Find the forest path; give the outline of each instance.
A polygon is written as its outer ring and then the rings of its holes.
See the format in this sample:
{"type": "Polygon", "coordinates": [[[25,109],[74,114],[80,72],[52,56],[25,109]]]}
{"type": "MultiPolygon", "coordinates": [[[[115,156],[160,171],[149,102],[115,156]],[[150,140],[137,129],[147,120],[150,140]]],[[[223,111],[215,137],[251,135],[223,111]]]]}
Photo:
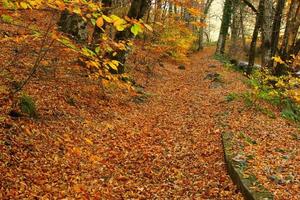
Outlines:
{"type": "Polygon", "coordinates": [[[132,181],[130,185],[123,185],[122,191],[127,191],[128,195],[140,193],[140,197],[164,199],[241,199],[241,195],[237,191],[226,171],[221,140],[221,134],[217,126],[217,115],[222,112],[222,103],[227,92],[227,79],[231,79],[235,74],[231,72],[223,73],[224,69],[219,62],[212,59],[213,51],[209,50],[190,56],[191,63],[187,65],[185,70],[180,70],[176,65],[166,64],[164,68],[165,73],[148,88],[154,95],[147,104],[143,104],[133,111],[127,118],[127,123],[119,124],[118,130],[125,130],[131,136],[118,137],[119,143],[127,146],[120,149],[126,149],[119,176],[124,177],[122,173],[131,174],[128,178],[132,181]],[[205,78],[210,72],[216,72],[222,74],[221,78],[225,83],[213,82],[205,78]],[[139,192],[134,190],[139,188],[139,192]]]}
{"type": "Polygon", "coordinates": [[[6,122],[9,126],[0,126],[0,138],[3,142],[1,152],[4,157],[1,161],[0,170],[4,176],[0,183],[0,199],[22,199],[35,197],[49,199],[55,198],[62,199],[179,199],[242,199],[241,195],[233,184],[225,169],[219,124],[219,114],[224,113],[224,97],[230,92],[241,89],[240,74],[225,70],[221,63],[211,58],[213,54],[213,48],[190,56],[190,61],[185,70],[180,70],[177,65],[165,62],[164,67],[156,67],[153,74],[145,89],[151,94],[145,103],[133,103],[131,95],[119,96],[118,92],[107,92],[107,99],[99,98],[99,85],[92,82],[81,76],[74,75],[55,80],[57,84],[47,81],[40,80],[31,84],[28,90],[39,102],[39,111],[40,117],[37,121],[26,118],[10,119],[6,122]],[[214,82],[204,78],[211,72],[216,72],[222,75],[218,79],[225,83],[214,82]],[[70,95],[76,100],[75,105],[70,105],[64,99],[70,95]],[[48,91],[49,95],[45,100],[43,91],[48,91]]]}

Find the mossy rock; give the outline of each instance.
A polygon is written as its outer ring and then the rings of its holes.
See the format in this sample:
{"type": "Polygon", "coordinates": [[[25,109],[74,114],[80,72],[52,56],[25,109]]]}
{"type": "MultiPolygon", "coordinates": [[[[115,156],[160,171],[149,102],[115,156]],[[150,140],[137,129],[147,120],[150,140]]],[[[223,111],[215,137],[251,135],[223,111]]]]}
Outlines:
{"type": "Polygon", "coordinates": [[[245,176],[243,173],[243,168],[241,169],[238,165],[233,159],[234,153],[232,150],[232,140],[233,134],[229,133],[223,133],[222,135],[222,139],[224,150],[224,155],[228,173],[233,181],[237,186],[240,190],[246,200],[272,200],[274,199],[273,194],[268,191],[262,184],[258,182],[257,178],[252,174],[245,176]]]}

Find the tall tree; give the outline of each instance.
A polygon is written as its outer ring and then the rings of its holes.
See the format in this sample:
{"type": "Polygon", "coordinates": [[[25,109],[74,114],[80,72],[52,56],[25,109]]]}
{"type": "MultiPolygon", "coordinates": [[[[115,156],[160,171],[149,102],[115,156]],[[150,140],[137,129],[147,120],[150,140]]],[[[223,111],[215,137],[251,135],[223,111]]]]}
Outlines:
{"type": "MultiPolygon", "coordinates": [[[[299,53],[300,49],[300,41],[299,37],[297,40],[297,35],[299,31],[300,21],[300,1],[298,0],[292,0],[290,4],[290,7],[288,12],[286,25],[282,43],[279,54],[282,60],[286,62],[288,59],[291,65],[294,61],[294,57],[291,55],[296,55],[299,53]]],[[[286,65],[282,64],[277,64],[275,68],[274,73],[276,75],[280,75],[284,74],[287,70],[286,65]]]]}
{"type": "MultiPolygon", "coordinates": [[[[210,8],[214,0],[207,0],[204,2],[203,9],[203,14],[200,19],[201,24],[204,24],[206,21],[207,16],[210,8]]],[[[200,27],[199,31],[198,46],[198,51],[203,49],[204,33],[204,27],[200,27]]]]}
{"type": "Polygon", "coordinates": [[[236,56],[237,52],[237,44],[239,35],[239,31],[241,27],[240,26],[240,15],[239,10],[240,4],[240,0],[233,0],[232,11],[232,16],[231,31],[231,39],[230,43],[229,52],[230,57],[235,59],[234,57],[236,56]]]}
{"type": "Polygon", "coordinates": [[[256,47],[259,31],[261,27],[263,18],[264,6],[264,0],[260,0],[259,3],[257,11],[256,8],[256,21],[252,36],[252,40],[250,45],[249,54],[249,60],[248,65],[246,71],[248,75],[251,73],[254,65],[256,51],[256,47]]]}
{"type": "Polygon", "coordinates": [[[226,40],[228,33],[229,28],[232,14],[232,0],[225,0],[224,6],[223,9],[223,13],[221,26],[218,41],[217,43],[216,54],[224,54],[225,50],[226,40]]]}
{"type": "MultiPolygon", "coordinates": [[[[132,0],[132,2],[130,8],[128,12],[127,17],[138,20],[144,17],[151,5],[151,0],[132,0]]],[[[113,73],[124,73],[125,68],[124,66],[128,52],[129,52],[129,47],[127,47],[127,50],[123,50],[119,51],[117,55],[117,59],[120,63],[119,68],[118,66],[118,71],[113,73]]],[[[127,28],[127,29],[121,32],[118,32],[115,37],[115,39],[119,41],[121,40],[125,40],[129,39],[133,37],[133,34],[131,33],[129,28],[127,28]]]]}
{"type": "Polygon", "coordinates": [[[261,41],[262,57],[261,62],[263,67],[264,66],[271,61],[272,57],[272,48],[271,50],[272,45],[271,42],[272,38],[272,34],[273,16],[273,1],[271,0],[264,0],[264,5],[262,14],[261,35],[261,41]]]}
{"type": "MultiPolygon", "coordinates": [[[[286,0],[278,0],[277,3],[275,12],[274,17],[272,29],[271,47],[271,57],[275,56],[278,46],[279,40],[280,30],[283,13],[283,12],[285,5],[286,0]]],[[[272,68],[273,66],[273,61],[271,58],[268,63],[268,68],[272,68]]]]}

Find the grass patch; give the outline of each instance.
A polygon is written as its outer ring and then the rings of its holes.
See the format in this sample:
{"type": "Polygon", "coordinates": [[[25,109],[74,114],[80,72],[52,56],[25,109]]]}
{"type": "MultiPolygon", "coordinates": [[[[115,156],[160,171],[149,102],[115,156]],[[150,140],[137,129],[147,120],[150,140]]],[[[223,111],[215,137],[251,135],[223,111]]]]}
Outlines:
{"type": "Polygon", "coordinates": [[[234,93],[229,93],[229,94],[225,96],[225,100],[228,102],[231,102],[237,99],[238,98],[238,94],[237,94],[233,92],[234,93]]]}

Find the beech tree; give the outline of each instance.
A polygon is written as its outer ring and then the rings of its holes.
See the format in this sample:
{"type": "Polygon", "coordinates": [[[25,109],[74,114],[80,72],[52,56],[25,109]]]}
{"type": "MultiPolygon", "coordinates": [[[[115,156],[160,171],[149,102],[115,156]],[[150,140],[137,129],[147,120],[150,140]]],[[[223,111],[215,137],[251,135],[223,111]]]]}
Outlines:
{"type": "Polygon", "coordinates": [[[226,41],[230,24],[232,13],[232,7],[233,1],[231,0],[225,0],[223,11],[223,15],[222,20],[220,31],[218,41],[217,43],[216,54],[224,54],[225,50],[226,41]]]}
{"type": "MultiPolygon", "coordinates": [[[[211,6],[214,0],[206,0],[201,7],[204,7],[202,8],[203,12],[202,16],[200,18],[200,23],[203,24],[206,22],[206,19],[211,6]]],[[[204,47],[203,48],[204,32],[204,27],[200,27],[199,31],[198,46],[198,51],[203,49],[204,47]]]]}

